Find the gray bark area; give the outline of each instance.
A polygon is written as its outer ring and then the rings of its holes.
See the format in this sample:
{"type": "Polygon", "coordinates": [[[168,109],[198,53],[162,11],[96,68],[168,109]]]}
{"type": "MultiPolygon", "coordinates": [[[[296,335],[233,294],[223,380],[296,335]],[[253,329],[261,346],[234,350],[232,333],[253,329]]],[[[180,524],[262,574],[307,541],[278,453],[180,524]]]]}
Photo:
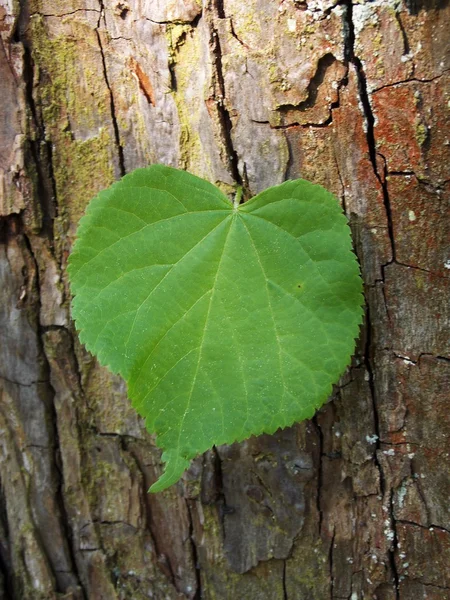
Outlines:
{"type": "Polygon", "coordinates": [[[359,2],[318,0],[0,0],[0,278],[0,599],[143,599],[316,599],[439,600],[450,598],[450,557],[449,280],[450,272],[448,203],[450,182],[449,75],[450,8],[447,1],[420,0],[359,2]],[[353,362],[327,405],[310,421],[238,444],[215,448],[195,460],[180,483],[161,494],[146,494],[163,467],[153,439],[129,405],[123,380],[108,373],[80,346],[69,313],[69,293],[65,267],[80,216],[91,196],[125,173],[154,161],[184,168],[217,184],[228,194],[241,183],[247,197],[289,178],[303,177],[327,187],[340,198],[351,225],[365,283],[366,320],[353,362]]]}

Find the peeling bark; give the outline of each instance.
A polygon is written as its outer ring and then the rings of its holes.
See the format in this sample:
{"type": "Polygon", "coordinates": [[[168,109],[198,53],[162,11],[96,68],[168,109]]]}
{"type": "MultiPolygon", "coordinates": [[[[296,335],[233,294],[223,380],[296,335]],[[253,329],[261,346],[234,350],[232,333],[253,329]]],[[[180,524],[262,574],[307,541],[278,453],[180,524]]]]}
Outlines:
{"type": "Polygon", "coordinates": [[[449,70],[450,5],[438,1],[368,2],[297,0],[69,0],[0,1],[0,75],[3,113],[0,125],[0,599],[110,599],[351,599],[405,600],[450,598],[449,421],[447,397],[450,386],[448,212],[450,189],[449,70]],[[146,493],[161,471],[159,450],[128,402],[124,382],[101,368],[79,343],[69,315],[69,292],[65,267],[78,222],[90,197],[128,171],[155,161],[184,168],[217,184],[229,195],[239,183],[246,198],[288,178],[303,177],[326,186],[340,198],[351,225],[365,283],[366,321],[353,362],[329,402],[310,422],[230,446],[215,448],[196,459],[179,484],[157,496],[146,493]]]}

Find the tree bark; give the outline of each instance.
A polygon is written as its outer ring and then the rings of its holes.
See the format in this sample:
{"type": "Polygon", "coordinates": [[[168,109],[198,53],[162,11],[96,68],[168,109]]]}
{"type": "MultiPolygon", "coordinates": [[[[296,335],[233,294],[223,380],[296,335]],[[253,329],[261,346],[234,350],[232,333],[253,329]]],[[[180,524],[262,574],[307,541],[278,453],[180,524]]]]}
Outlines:
{"type": "Polygon", "coordinates": [[[318,599],[439,600],[450,598],[450,529],[449,308],[448,202],[450,186],[449,71],[450,8],[447,1],[417,0],[359,2],[324,0],[52,0],[1,0],[0,241],[0,599],[145,599],[318,599]],[[80,344],[70,317],[66,264],[79,220],[90,198],[125,173],[154,161],[187,169],[231,193],[241,183],[248,196],[290,178],[302,177],[323,185],[339,197],[351,224],[365,284],[367,317],[353,362],[328,404],[310,421],[238,444],[216,448],[195,460],[181,482],[165,492],[150,496],[146,491],[161,471],[160,452],[127,401],[125,383],[99,366],[80,344]]]}

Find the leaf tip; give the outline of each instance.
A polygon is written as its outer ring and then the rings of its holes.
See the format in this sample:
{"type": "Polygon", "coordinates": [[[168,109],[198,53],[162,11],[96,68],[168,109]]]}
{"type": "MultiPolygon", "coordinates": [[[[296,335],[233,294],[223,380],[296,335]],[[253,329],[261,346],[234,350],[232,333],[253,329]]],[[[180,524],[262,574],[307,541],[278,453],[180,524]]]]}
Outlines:
{"type": "Polygon", "coordinates": [[[176,483],[190,465],[190,460],[186,459],[173,450],[163,452],[162,459],[166,463],[164,472],[159,478],[149,489],[149,493],[156,493],[164,490],[176,483]]]}

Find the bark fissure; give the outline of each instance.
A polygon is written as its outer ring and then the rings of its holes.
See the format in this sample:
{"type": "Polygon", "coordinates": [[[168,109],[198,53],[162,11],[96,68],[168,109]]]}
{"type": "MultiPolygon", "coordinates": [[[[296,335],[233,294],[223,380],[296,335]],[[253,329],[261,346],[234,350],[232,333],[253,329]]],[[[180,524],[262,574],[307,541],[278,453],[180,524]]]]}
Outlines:
{"type": "Polygon", "coordinates": [[[220,0],[215,0],[211,13],[209,21],[210,25],[210,44],[213,62],[215,79],[215,98],[221,126],[221,132],[226,154],[227,166],[231,176],[238,186],[242,186],[244,199],[248,196],[247,186],[239,170],[239,160],[237,152],[234,147],[232,135],[233,126],[229,111],[226,106],[226,95],[224,74],[222,62],[222,53],[219,32],[215,23],[215,19],[226,19],[224,11],[223,4],[220,0]]]}
{"type": "Polygon", "coordinates": [[[191,21],[187,21],[178,19],[157,21],[145,16],[145,20],[158,25],[168,25],[172,26],[174,25],[189,26],[193,29],[198,26],[199,22],[203,15],[203,11],[200,11],[200,13],[194,17],[191,21]]]}
{"type": "Polygon", "coordinates": [[[3,482],[0,476],[0,558],[0,570],[1,578],[0,583],[3,583],[3,590],[0,586],[0,594],[2,591],[6,594],[6,598],[13,598],[13,579],[14,575],[11,562],[11,550],[9,540],[7,509],[3,488],[3,482]]]}
{"type": "Polygon", "coordinates": [[[322,533],[323,513],[321,505],[321,496],[323,489],[323,464],[322,464],[324,457],[324,442],[323,433],[317,418],[317,415],[315,415],[312,420],[316,428],[319,445],[318,456],[317,479],[317,483],[316,506],[318,513],[319,517],[318,528],[319,535],[323,534],[322,533]]]}
{"type": "Polygon", "coordinates": [[[396,558],[399,554],[398,545],[399,544],[398,535],[396,527],[396,523],[394,501],[394,491],[391,489],[389,501],[389,509],[390,525],[393,535],[392,543],[389,549],[389,563],[393,575],[395,596],[396,600],[400,600],[400,580],[397,568],[396,558]]]}
{"type": "MultiPolygon", "coordinates": [[[[46,384],[52,400],[49,404],[49,415],[52,423],[53,461],[53,470],[57,483],[57,489],[55,495],[55,499],[59,512],[58,524],[64,534],[65,545],[64,550],[67,561],[71,568],[71,572],[84,598],[88,598],[88,594],[83,584],[82,579],[78,571],[75,550],[73,546],[73,532],[68,514],[66,509],[64,492],[65,488],[64,483],[64,474],[63,469],[58,466],[61,464],[60,451],[61,443],[59,438],[58,417],[54,401],[56,393],[50,381],[50,374],[51,370],[50,363],[46,354],[43,336],[45,333],[45,328],[41,325],[39,316],[42,310],[40,289],[41,283],[41,276],[39,264],[34,252],[31,239],[29,239],[27,235],[23,234],[25,244],[35,266],[35,284],[38,291],[38,310],[37,337],[40,354],[42,358],[44,371],[47,375],[46,384]]],[[[45,550],[49,566],[56,577],[56,572],[48,554],[48,549],[45,550]]],[[[43,542],[41,547],[45,548],[43,542]]]]}
{"type": "Polygon", "coordinates": [[[282,583],[283,587],[283,600],[288,600],[288,596],[286,578],[287,561],[283,559],[282,583]]]}
{"type": "Polygon", "coordinates": [[[431,78],[419,78],[411,77],[391,83],[376,87],[371,90],[371,94],[373,95],[382,90],[399,86],[408,83],[418,83],[422,84],[431,83],[437,81],[443,77],[446,73],[450,72],[450,69],[443,69],[441,73],[431,78]]]}
{"type": "Polygon", "coordinates": [[[441,586],[437,584],[433,583],[424,582],[422,579],[418,578],[412,578],[412,581],[416,581],[423,585],[423,586],[437,589],[442,590],[450,590],[450,586],[441,586]]]}
{"type": "Polygon", "coordinates": [[[335,584],[334,580],[333,563],[333,555],[335,538],[336,534],[335,527],[333,527],[333,531],[332,533],[328,555],[328,567],[329,571],[330,589],[330,600],[332,600],[335,598],[334,591],[335,584]]]}
{"type": "MultiPolygon", "coordinates": [[[[37,134],[33,135],[29,130],[28,140],[29,150],[36,172],[36,198],[41,209],[41,221],[40,234],[47,236],[52,243],[54,235],[53,227],[54,221],[58,214],[56,198],[56,182],[54,173],[52,144],[47,135],[44,121],[38,111],[34,97],[35,73],[34,63],[29,42],[25,34],[28,21],[17,29],[18,41],[23,44],[24,49],[23,62],[24,68],[25,100],[31,116],[31,122],[30,129],[34,129],[37,134]]],[[[21,7],[25,14],[25,6],[21,7]]],[[[51,252],[54,246],[50,244],[51,252]]]]}
{"type": "Polygon", "coordinates": [[[293,129],[302,128],[300,129],[326,128],[331,125],[333,121],[332,118],[331,109],[336,108],[340,105],[338,103],[334,103],[330,105],[330,116],[326,120],[321,123],[315,123],[311,122],[301,123],[296,121],[285,125],[275,125],[267,121],[259,121],[251,119],[251,122],[256,124],[263,125],[269,125],[271,129],[278,130],[289,130],[293,129]]]}
{"type": "Polygon", "coordinates": [[[38,11],[30,13],[30,16],[34,16],[38,15],[47,18],[51,17],[58,18],[62,18],[74,15],[74,14],[92,12],[98,14],[102,11],[90,8],[80,8],[69,12],[57,13],[43,13],[38,11]]]}
{"type": "MultiPolygon", "coordinates": [[[[317,63],[316,70],[313,76],[310,80],[307,89],[307,98],[303,101],[297,104],[282,104],[277,106],[277,112],[283,112],[291,110],[305,111],[315,106],[320,86],[323,84],[327,72],[337,60],[332,53],[327,53],[320,57],[317,63]]],[[[338,89],[347,78],[347,74],[346,72],[339,82],[337,82],[338,89]]],[[[339,105],[338,103],[331,106],[336,109],[339,105]]]]}
{"type": "MultiPolygon", "coordinates": [[[[239,44],[245,48],[247,50],[251,50],[249,46],[244,42],[240,39],[236,33],[233,23],[233,19],[229,17],[230,29],[231,35],[237,40],[239,44]]],[[[248,73],[251,77],[251,75],[247,70],[246,73],[248,73]]]]}
{"type": "Polygon", "coordinates": [[[405,525],[409,525],[414,527],[418,527],[425,530],[429,531],[436,530],[449,534],[450,534],[450,529],[445,528],[441,525],[437,525],[430,523],[429,525],[425,525],[412,521],[403,519],[399,519],[396,521],[400,524],[405,525]]]}
{"type": "MultiPolygon", "coordinates": [[[[56,182],[54,173],[52,144],[47,134],[45,123],[35,101],[34,88],[36,77],[31,42],[28,38],[29,17],[27,15],[27,4],[22,4],[15,35],[17,42],[22,43],[24,48],[23,56],[25,92],[25,99],[31,118],[30,129],[36,131],[36,136],[29,131],[28,143],[36,171],[36,199],[41,206],[40,235],[49,239],[49,250],[56,262],[53,244],[54,238],[54,219],[58,216],[56,182]]],[[[70,573],[84,598],[87,596],[77,569],[77,564],[72,543],[73,533],[64,503],[64,476],[60,467],[60,442],[58,434],[57,416],[53,400],[47,405],[52,425],[50,445],[26,444],[27,448],[51,449],[53,457],[52,471],[57,483],[55,501],[60,513],[57,520],[66,541],[64,552],[67,561],[70,566],[70,571],[58,569],[52,563],[48,549],[41,538],[41,548],[49,568],[57,581],[57,586],[61,585],[61,580],[57,573],[70,573]]],[[[41,325],[40,316],[42,311],[41,296],[41,281],[40,264],[37,259],[33,245],[33,238],[28,235],[22,213],[20,226],[15,228],[16,235],[21,235],[26,249],[34,266],[34,283],[37,292],[36,317],[36,336],[42,368],[46,376],[26,385],[10,380],[11,382],[30,389],[37,384],[46,385],[49,395],[54,398],[55,393],[50,381],[50,367],[45,353],[43,339],[46,329],[41,325]]]]}
{"type": "Polygon", "coordinates": [[[104,80],[109,93],[110,101],[110,108],[112,124],[114,133],[120,173],[122,177],[126,174],[126,170],[124,153],[117,116],[114,95],[109,79],[104,48],[100,31],[101,22],[103,18],[105,28],[106,30],[106,22],[104,18],[105,7],[104,6],[103,0],[99,0],[100,8],[99,18],[97,23],[96,32],[101,58],[104,80]]]}
{"type": "MultiPolygon", "coordinates": [[[[359,97],[363,110],[366,123],[366,136],[370,161],[376,178],[381,186],[391,249],[391,259],[381,267],[384,289],[385,275],[385,268],[391,263],[396,261],[396,248],[392,212],[387,183],[387,167],[386,160],[377,149],[375,134],[375,118],[372,110],[367,82],[362,62],[355,52],[355,26],[353,20],[353,4],[348,2],[344,14],[346,26],[346,47],[345,54],[349,62],[354,65],[357,76],[359,97]],[[380,173],[380,162],[379,157],[383,165],[380,173]]],[[[394,492],[390,487],[383,465],[378,457],[381,447],[381,434],[377,392],[374,373],[375,366],[372,354],[373,342],[373,328],[375,324],[371,322],[371,309],[368,303],[367,308],[367,315],[366,340],[364,354],[364,362],[368,375],[368,381],[372,401],[375,431],[377,438],[375,444],[374,461],[379,472],[381,492],[386,513],[389,517],[387,532],[390,542],[388,553],[388,557],[393,583],[395,598],[400,600],[400,581],[396,563],[396,557],[398,553],[398,538],[394,508],[393,497],[394,492]]],[[[388,313],[388,305],[385,295],[384,302],[388,313]]]]}
{"type": "Polygon", "coordinates": [[[344,53],[346,58],[355,68],[358,80],[358,86],[359,96],[363,109],[366,122],[366,135],[370,160],[371,161],[374,173],[382,188],[392,254],[392,260],[395,261],[396,254],[391,205],[389,197],[386,179],[386,165],[383,174],[379,172],[377,156],[381,156],[377,150],[374,131],[375,121],[371,106],[367,83],[363,65],[360,59],[355,53],[355,28],[353,20],[353,4],[347,1],[343,15],[345,28],[345,49],[344,53]]]}
{"type": "MultiPolygon", "coordinates": [[[[399,27],[402,36],[403,44],[403,55],[409,55],[410,53],[410,47],[407,34],[400,15],[399,12],[395,11],[394,13],[394,17],[399,27]]],[[[413,64],[413,73],[414,71],[414,62],[413,64]]]]}
{"type": "Polygon", "coordinates": [[[200,568],[198,552],[197,547],[194,530],[191,501],[186,499],[186,504],[188,517],[189,521],[189,527],[188,532],[190,545],[193,558],[195,573],[196,584],[196,588],[195,592],[193,596],[193,600],[201,600],[203,597],[202,585],[200,568]]]}
{"type": "MultiPolygon", "coordinates": [[[[143,484],[141,491],[143,511],[145,519],[144,527],[150,536],[152,545],[157,557],[157,567],[167,578],[174,589],[177,589],[177,580],[175,571],[170,559],[162,550],[158,540],[157,523],[155,523],[152,515],[151,506],[146,497],[148,490],[149,484],[145,470],[145,465],[142,464],[140,459],[132,449],[127,444],[128,439],[133,442],[138,439],[130,436],[121,436],[124,449],[134,462],[135,465],[142,478],[143,484]]],[[[105,436],[113,436],[117,437],[117,434],[102,434],[105,436]]]]}
{"type": "Polygon", "coordinates": [[[13,380],[1,374],[0,375],[0,379],[11,384],[12,384],[27,388],[32,388],[37,384],[48,384],[50,380],[46,379],[32,381],[29,383],[24,383],[19,381],[13,380]]]}
{"type": "MultiPolygon", "coordinates": [[[[417,270],[422,272],[431,274],[435,277],[443,279],[448,279],[450,278],[450,274],[447,276],[438,272],[415,265],[406,264],[397,260],[395,261],[397,265],[405,267],[409,269],[417,270]]],[[[387,265],[391,263],[387,263],[387,264],[382,266],[384,267],[389,266],[387,265]]]]}
{"type": "Polygon", "coordinates": [[[224,489],[222,466],[220,455],[215,445],[212,449],[214,457],[214,470],[216,478],[215,484],[217,491],[216,503],[218,507],[219,523],[220,523],[221,533],[224,546],[225,544],[226,534],[225,521],[225,517],[227,513],[227,506],[224,489]]]}

